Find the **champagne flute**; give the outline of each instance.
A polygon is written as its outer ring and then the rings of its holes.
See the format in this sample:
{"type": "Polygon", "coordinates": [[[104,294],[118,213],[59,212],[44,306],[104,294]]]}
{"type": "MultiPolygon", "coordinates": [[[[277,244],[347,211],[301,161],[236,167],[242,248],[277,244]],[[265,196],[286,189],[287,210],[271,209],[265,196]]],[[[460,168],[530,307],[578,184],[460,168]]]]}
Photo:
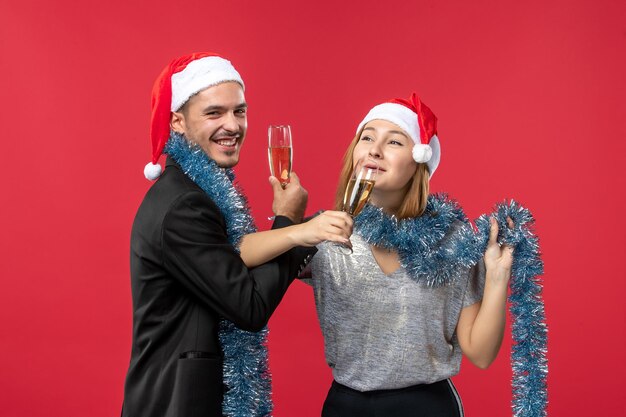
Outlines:
{"type": "Polygon", "coordinates": [[[291,129],[289,125],[270,125],[268,129],[268,157],[271,174],[279,180],[284,189],[289,182],[292,164],[292,152],[291,129]]]}
{"type": "MultiPolygon", "coordinates": [[[[369,200],[370,196],[375,184],[376,177],[378,173],[379,169],[378,163],[374,160],[368,159],[354,170],[348,183],[344,194],[342,210],[352,217],[356,217],[363,209],[369,200]]],[[[337,243],[334,245],[339,251],[345,254],[352,254],[352,249],[345,245],[337,243]]]]}

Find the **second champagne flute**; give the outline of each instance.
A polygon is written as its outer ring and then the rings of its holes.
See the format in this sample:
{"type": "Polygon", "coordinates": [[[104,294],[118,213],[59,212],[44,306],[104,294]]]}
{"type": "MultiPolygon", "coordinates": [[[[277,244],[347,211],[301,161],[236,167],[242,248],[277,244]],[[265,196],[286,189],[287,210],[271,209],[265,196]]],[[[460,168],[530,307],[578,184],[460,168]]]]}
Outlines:
{"type": "Polygon", "coordinates": [[[292,164],[292,150],[291,129],[289,125],[270,125],[268,129],[268,158],[272,176],[274,176],[280,181],[283,189],[289,182],[292,164]]]}
{"type": "MultiPolygon", "coordinates": [[[[346,188],[343,200],[343,205],[342,210],[354,218],[361,212],[369,200],[370,196],[375,184],[376,177],[379,171],[379,167],[376,161],[368,159],[361,164],[353,173],[346,188]]],[[[345,254],[352,254],[352,249],[342,244],[335,244],[336,248],[341,252],[345,254]]]]}

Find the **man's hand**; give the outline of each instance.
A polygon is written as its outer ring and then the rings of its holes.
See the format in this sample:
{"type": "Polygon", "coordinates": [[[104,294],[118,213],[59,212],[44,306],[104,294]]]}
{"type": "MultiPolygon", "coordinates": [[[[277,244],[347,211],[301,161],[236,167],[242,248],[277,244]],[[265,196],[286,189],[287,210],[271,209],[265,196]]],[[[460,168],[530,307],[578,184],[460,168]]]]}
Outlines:
{"type": "Polygon", "coordinates": [[[275,215],[286,216],[295,223],[300,223],[304,215],[308,199],[308,192],[301,185],[298,177],[293,171],[290,176],[290,181],[283,189],[279,180],[275,176],[270,176],[269,180],[274,192],[274,198],[272,208],[275,215]]]}

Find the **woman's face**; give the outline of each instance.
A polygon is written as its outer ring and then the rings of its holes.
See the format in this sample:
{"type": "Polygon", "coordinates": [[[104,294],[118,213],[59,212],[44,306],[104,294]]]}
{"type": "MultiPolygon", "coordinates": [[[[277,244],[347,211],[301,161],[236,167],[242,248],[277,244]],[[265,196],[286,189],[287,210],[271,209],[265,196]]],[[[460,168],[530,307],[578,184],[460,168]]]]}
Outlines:
{"type": "Polygon", "coordinates": [[[413,160],[412,151],[415,142],[399,126],[384,120],[372,120],[365,125],[359,138],[353,154],[353,167],[356,171],[364,162],[366,166],[368,159],[376,161],[379,166],[379,171],[374,188],[375,192],[406,192],[409,183],[415,174],[418,164],[413,160]]]}

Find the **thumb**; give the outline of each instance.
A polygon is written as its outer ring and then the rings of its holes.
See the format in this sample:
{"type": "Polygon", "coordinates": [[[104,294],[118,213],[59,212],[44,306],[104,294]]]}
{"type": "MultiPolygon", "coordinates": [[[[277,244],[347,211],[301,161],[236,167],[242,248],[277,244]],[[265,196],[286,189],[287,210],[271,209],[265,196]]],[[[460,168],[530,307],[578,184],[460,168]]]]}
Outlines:
{"type": "Polygon", "coordinates": [[[270,176],[269,179],[270,184],[275,194],[280,191],[282,191],[281,183],[280,182],[276,177],[272,176],[270,176]]]}
{"type": "Polygon", "coordinates": [[[292,171],[290,175],[290,184],[294,184],[297,186],[301,185],[300,184],[300,180],[299,177],[296,173],[292,171]]]}

